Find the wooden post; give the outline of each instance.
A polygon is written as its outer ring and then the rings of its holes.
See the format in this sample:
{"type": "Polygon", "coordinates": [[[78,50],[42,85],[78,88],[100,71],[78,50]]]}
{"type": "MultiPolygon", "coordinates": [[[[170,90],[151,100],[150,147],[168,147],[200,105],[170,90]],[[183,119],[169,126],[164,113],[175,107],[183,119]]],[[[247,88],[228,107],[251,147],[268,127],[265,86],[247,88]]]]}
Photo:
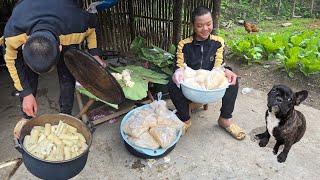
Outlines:
{"type": "MultiPolygon", "coordinates": [[[[80,112],[82,110],[84,106],[83,105],[83,104],[80,92],[76,90],[75,91],[77,100],[80,112]]],[[[85,124],[88,120],[88,116],[85,114],[84,114],[80,117],[82,117],[82,120],[85,124]]]]}
{"type": "Polygon", "coordinates": [[[173,43],[176,47],[181,39],[181,35],[182,17],[182,0],[176,0],[174,1],[173,14],[173,43]]]}
{"type": "Polygon", "coordinates": [[[127,1],[128,3],[129,19],[130,32],[131,40],[132,41],[134,40],[135,36],[135,27],[134,16],[133,1],[134,0],[129,0],[127,1]]]}
{"type": "Polygon", "coordinates": [[[213,34],[217,35],[218,34],[219,24],[219,19],[221,7],[221,0],[214,0],[213,9],[212,16],[213,14],[213,34]]]}

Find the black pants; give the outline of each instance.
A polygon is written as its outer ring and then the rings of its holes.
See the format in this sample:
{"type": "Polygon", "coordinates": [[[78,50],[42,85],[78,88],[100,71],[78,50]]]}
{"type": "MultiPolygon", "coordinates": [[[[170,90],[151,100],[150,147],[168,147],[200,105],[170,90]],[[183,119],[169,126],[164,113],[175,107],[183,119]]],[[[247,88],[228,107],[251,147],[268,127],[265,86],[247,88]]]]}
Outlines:
{"type": "MultiPolygon", "coordinates": [[[[60,113],[63,113],[71,115],[74,101],[74,99],[75,79],[74,78],[66,66],[64,60],[64,50],[63,50],[60,56],[60,58],[57,65],[57,69],[59,81],[60,91],[59,103],[60,107],[60,113]]],[[[24,65],[26,70],[26,74],[28,78],[30,85],[31,89],[32,87],[34,97],[36,97],[38,84],[38,79],[39,75],[31,70],[25,63],[24,65]]],[[[23,112],[24,119],[25,118],[29,119],[32,117],[30,117],[23,112]]],[[[23,99],[21,97],[21,103],[23,99]]]]}
{"type": "MultiPolygon", "coordinates": [[[[183,94],[180,88],[178,88],[176,84],[170,79],[168,85],[168,89],[170,97],[177,110],[179,119],[184,122],[190,119],[189,110],[189,104],[192,102],[186,98],[183,94]]],[[[230,85],[222,99],[222,106],[220,110],[220,116],[223,118],[227,119],[232,118],[232,114],[234,109],[235,103],[237,97],[239,85],[238,78],[235,85],[230,85]]]]}

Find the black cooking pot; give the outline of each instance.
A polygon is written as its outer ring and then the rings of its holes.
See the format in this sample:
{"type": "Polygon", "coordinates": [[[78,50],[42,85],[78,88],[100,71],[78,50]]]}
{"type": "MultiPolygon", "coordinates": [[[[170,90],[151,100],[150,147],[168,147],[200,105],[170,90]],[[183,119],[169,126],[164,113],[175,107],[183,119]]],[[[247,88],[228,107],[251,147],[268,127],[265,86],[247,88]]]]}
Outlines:
{"type": "Polygon", "coordinates": [[[44,179],[52,179],[56,180],[65,179],[69,179],[80,173],[86,164],[90,146],[91,146],[92,142],[92,134],[94,130],[93,126],[87,125],[80,120],[76,118],[69,115],[63,114],[50,114],[46,115],[42,115],[38,117],[34,118],[30,120],[22,127],[19,139],[15,139],[15,147],[22,155],[24,163],[26,167],[31,173],[39,178],[44,179]],[[31,131],[34,126],[43,126],[47,123],[54,125],[58,124],[61,119],[63,122],[75,127],[85,138],[88,145],[87,149],[80,155],[74,158],[68,160],[60,161],[49,161],[38,158],[34,156],[25,149],[22,143],[25,136],[30,134],[31,131]]]}

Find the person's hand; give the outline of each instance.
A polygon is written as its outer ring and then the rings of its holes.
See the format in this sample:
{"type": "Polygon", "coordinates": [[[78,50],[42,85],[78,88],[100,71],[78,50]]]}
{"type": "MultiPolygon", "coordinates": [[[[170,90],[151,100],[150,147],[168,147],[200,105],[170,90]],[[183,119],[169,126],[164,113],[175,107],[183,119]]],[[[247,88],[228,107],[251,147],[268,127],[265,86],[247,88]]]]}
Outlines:
{"type": "Polygon", "coordinates": [[[237,75],[230,70],[229,69],[225,69],[225,76],[227,77],[228,81],[228,83],[229,81],[231,85],[235,85],[236,83],[237,75]]]}
{"type": "Polygon", "coordinates": [[[106,68],[107,64],[98,56],[93,56],[100,65],[104,68],[106,68]]]}
{"type": "Polygon", "coordinates": [[[179,84],[182,82],[183,82],[184,77],[184,73],[183,69],[179,68],[181,69],[177,69],[174,74],[173,73],[172,79],[174,83],[179,84]]]}
{"type": "Polygon", "coordinates": [[[23,99],[22,106],[23,112],[25,112],[28,116],[35,117],[38,109],[36,101],[34,96],[32,95],[34,94],[32,94],[25,96],[23,99]]]}

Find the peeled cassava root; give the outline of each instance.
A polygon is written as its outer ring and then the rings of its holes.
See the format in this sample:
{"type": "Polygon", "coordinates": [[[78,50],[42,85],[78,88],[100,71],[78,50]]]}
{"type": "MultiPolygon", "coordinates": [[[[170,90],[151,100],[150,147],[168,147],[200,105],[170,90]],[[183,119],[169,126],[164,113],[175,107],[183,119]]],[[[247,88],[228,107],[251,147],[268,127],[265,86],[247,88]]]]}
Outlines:
{"type": "Polygon", "coordinates": [[[26,135],[23,142],[23,145],[27,151],[38,158],[50,161],[58,161],[67,160],[78,156],[87,149],[88,145],[86,144],[86,140],[82,134],[77,132],[76,128],[66,123],[64,123],[60,120],[58,125],[53,125],[46,123],[44,127],[42,126],[34,126],[30,133],[30,135],[26,135]]]}

